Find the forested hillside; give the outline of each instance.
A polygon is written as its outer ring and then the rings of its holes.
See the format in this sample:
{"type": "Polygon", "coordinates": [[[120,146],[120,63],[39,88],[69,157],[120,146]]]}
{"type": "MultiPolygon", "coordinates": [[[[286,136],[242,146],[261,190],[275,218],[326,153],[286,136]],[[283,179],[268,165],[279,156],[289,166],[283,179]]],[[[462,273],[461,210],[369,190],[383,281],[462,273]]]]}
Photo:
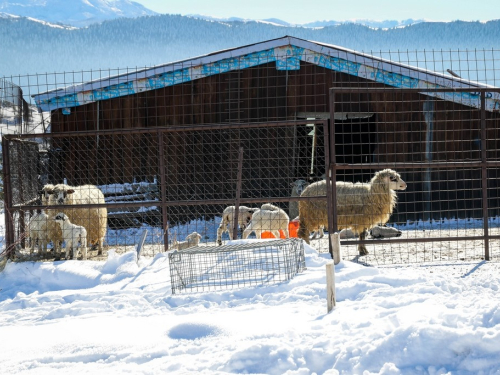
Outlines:
{"type": "Polygon", "coordinates": [[[92,25],[86,28],[76,29],[52,26],[24,18],[0,18],[0,77],[4,76],[118,68],[132,68],[156,65],[197,56],[223,49],[235,47],[289,35],[305,39],[329,43],[351,49],[375,54],[392,51],[397,60],[397,51],[453,50],[500,49],[500,21],[481,22],[420,23],[406,27],[381,30],[355,24],[346,24],[315,29],[299,27],[285,27],[256,22],[216,22],[175,15],[159,15],[134,18],[123,18],[92,25]]]}

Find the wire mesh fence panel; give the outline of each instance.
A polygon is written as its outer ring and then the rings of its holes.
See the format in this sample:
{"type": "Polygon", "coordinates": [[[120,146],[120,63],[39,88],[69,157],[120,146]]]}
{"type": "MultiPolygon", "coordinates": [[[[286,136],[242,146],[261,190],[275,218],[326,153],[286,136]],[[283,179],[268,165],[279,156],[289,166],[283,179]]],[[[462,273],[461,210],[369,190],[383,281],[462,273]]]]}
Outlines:
{"type": "MultiPolygon", "coordinates": [[[[336,121],[335,128],[336,180],[368,181],[371,174],[388,167],[397,171],[407,184],[403,191],[394,190],[397,196],[397,203],[385,220],[377,224],[385,224],[397,229],[391,233],[399,237],[391,241],[375,240],[366,245],[369,251],[368,255],[358,258],[357,239],[343,241],[347,256],[372,264],[385,264],[461,260],[498,259],[500,252],[498,245],[498,183],[495,177],[498,169],[498,132],[500,124],[500,116],[495,108],[499,90],[492,88],[490,93],[467,91],[436,91],[421,89],[378,89],[332,89],[337,95],[335,111],[346,111],[350,108],[370,105],[374,114],[364,126],[359,124],[353,126],[347,121],[336,121]],[[370,142],[362,142],[358,132],[373,134],[370,142]],[[358,159],[359,155],[367,155],[365,162],[358,159]]],[[[338,192],[337,202],[341,202],[346,193],[338,192]]]]}
{"type": "MultiPolygon", "coordinates": [[[[397,204],[376,218],[372,213],[370,228],[360,221],[359,213],[353,211],[354,219],[340,227],[347,258],[370,263],[385,264],[454,259],[498,258],[497,218],[499,214],[498,169],[499,90],[494,88],[498,79],[498,51],[374,51],[368,54],[289,37],[283,45],[279,39],[165,65],[141,69],[120,69],[33,75],[3,78],[4,86],[12,87],[2,100],[2,124],[15,120],[23,143],[35,142],[39,150],[28,158],[37,162],[25,167],[7,164],[20,157],[7,153],[6,208],[6,239],[24,251],[27,223],[42,209],[52,216],[55,210],[42,203],[40,191],[45,185],[96,186],[104,195],[104,203],[88,203],[87,211],[106,207],[106,231],[103,248],[129,249],[147,229],[145,252],[151,255],[185,241],[195,231],[201,245],[226,244],[235,232],[240,239],[251,221],[243,217],[237,226],[222,217],[225,209],[232,206],[256,209],[269,202],[288,214],[288,224],[278,228],[280,237],[288,233],[308,241],[320,252],[328,251],[328,226],[341,223],[347,215],[337,211],[335,184],[369,183],[379,170],[394,169],[407,188],[396,187],[397,204]],[[300,207],[311,207],[310,214],[299,215],[300,207]],[[379,234],[370,233],[374,224],[379,234]],[[28,196],[24,185],[30,185],[28,196]]],[[[368,206],[354,202],[344,194],[343,206],[356,207],[368,206]]],[[[269,225],[264,236],[275,237],[269,225]]],[[[100,259],[96,248],[88,253],[100,259]]],[[[13,150],[14,137],[6,138],[13,150]]],[[[249,239],[261,234],[252,230],[249,239]]]]}
{"type": "Polygon", "coordinates": [[[185,292],[202,292],[274,284],[292,279],[298,273],[302,272],[305,268],[304,246],[302,241],[293,238],[284,240],[264,241],[250,244],[226,245],[219,247],[208,246],[188,249],[180,251],[169,252],[169,262],[172,292],[174,294],[185,292]]]}

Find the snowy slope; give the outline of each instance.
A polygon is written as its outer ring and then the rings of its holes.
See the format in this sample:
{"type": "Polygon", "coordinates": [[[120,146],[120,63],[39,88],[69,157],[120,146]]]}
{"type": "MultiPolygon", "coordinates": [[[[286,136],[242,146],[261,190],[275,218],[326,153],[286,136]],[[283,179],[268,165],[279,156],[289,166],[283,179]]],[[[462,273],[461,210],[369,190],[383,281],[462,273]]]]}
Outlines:
{"type": "Polygon", "coordinates": [[[485,262],[378,268],[366,267],[347,261],[336,265],[337,307],[327,315],[325,266],[329,257],[306,246],[306,270],[291,280],[280,284],[201,293],[172,294],[167,254],[159,254],[153,258],[141,258],[137,265],[135,251],[119,255],[111,251],[106,262],[74,261],[8,263],[0,276],[0,362],[4,374],[251,374],[288,375],[336,374],[395,375],[496,374],[500,373],[500,264],[485,262]]]}

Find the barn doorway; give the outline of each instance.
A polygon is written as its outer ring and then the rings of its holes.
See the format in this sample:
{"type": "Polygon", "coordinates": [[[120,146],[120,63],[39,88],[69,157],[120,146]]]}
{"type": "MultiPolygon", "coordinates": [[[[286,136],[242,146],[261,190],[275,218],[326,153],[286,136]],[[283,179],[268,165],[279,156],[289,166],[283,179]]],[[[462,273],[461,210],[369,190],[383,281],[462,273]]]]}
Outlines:
{"type": "MultiPolygon", "coordinates": [[[[374,154],[377,144],[377,136],[376,129],[375,114],[371,112],[362,112],[358,113],[350,112],[340,112],[335,114],[335,146],[336,162],[339,164],[352,164],[369,163],[374,161],[374,154]]],[[[306,147],[303,151],[308,157],[307,173],[313,179],[323,178],[325,172],[324,131],[321,126],[311,127],[306,128],[308,140],[302,147],[306,147]]],[[[346,170],[337,170],[337,180],[355,182],[367,182],[372,178],[373,171],[369,169],[351,169],[346,170]]],[[[330,112],[298,112],[297,119],[305,120],[320,119],[330,119],[330,112]]]]}

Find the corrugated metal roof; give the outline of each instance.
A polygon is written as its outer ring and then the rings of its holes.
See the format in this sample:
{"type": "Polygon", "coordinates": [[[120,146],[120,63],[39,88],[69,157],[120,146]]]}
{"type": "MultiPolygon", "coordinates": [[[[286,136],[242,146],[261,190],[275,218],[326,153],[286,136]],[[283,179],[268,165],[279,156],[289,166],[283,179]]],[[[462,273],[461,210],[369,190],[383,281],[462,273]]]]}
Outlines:
{"type": "MultiPolygon", "coordinates": [[[[255,66],[275,62],[277,70],[299,70],[302,61],[397,88],[486,88],[490,86],[395,62],[333,45],[286,36],[285,37],[216,52],[186,60],[160,65],[126,74],[118,75],[33,95],[39,109],[43,111],[79,106],[97,101],[129,95],[174,85],[226,72],[244,69],[255,66]]],[[[424,92],[424,94],[478,108],[480,107],[479,93],[463,92],[450,92],[434,93],[424,92]]],[[[500,110],[500,93],[487,93],[486,106],[487,111],[500,110]]]]}

